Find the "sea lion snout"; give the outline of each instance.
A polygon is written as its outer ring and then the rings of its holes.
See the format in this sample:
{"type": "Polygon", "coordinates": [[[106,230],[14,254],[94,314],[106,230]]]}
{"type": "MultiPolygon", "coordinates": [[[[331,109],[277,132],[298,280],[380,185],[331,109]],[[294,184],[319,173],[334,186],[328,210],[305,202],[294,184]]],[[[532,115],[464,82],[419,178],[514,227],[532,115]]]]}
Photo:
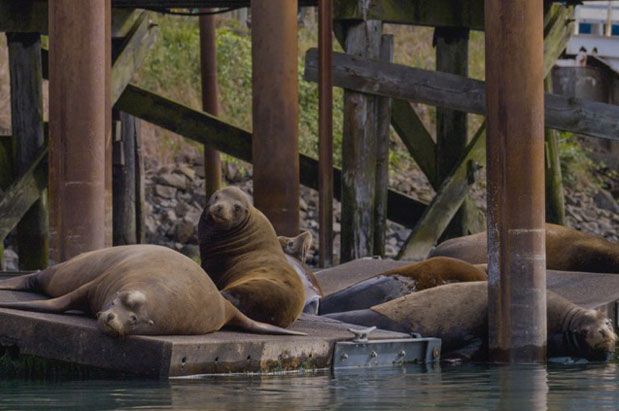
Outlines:
{"type": "Polygon", "coordinates": [[[98,313],[97,317],[100,328],[107,334],[117,337],[123,336],[127,334],[137,334],[144,333],[150,327],[154,325],[153,321],[149,320],[145,313],[145,307],[147,300],[146,296],[140,291],[120,292],[110,304],[108,309],[98,313]]]}

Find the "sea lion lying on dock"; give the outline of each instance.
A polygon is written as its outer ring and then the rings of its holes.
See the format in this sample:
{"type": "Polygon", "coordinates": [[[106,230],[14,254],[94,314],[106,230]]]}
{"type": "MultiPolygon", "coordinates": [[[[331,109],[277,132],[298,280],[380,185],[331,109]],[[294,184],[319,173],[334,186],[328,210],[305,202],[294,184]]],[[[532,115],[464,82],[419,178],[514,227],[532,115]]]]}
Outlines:
{"type": "Polygon", "coordinates": [[[322,290],[314,274],[311,270],[305,263],[307,255],[313,240],[310,231],[305,231],[295,237],[277,236],[288,261],[297,273],[304,286],[305,292],[305,300],[303,312],[309,314],[318,314],[320,301],[323,296],[322,290]]]}
{"type": "Polygon", "coordinates": [[[484,281],[488,278],[484,267],[474,265],[458,259],[447,257],[435,257],[415,263],[409,264],[386,271],[371,278],[353,285],[345,289],[329,295],[323,298],[320,303],[320,315],[326,314],[363,309],[395,299],[414,292],[454,282],[484,281]]]}
{"type": "Polygon", "coordinates": [[[303,283],[298,275],[288,262],[271,224],[261,212],[252,206],[247,195],[237,188],[231,186],[220,190],[211,195],[201,216],[198,229],[198,235],[202,265],[226,298],[248,317],[282,327],[286,327],[296,320],[303,310],[305,299],[303,283]]]}
{"type": "MultiPolygon", "coordinates": [[[[565,271],[579,271],[603,273],[619,273],[619,243],[614,243],[603,238],[563,226],[546,223],[545,227],[546,233],[546,267],[549,269],[565,271]]],[[[461,259],[474,264],[487,263],[487,232],[483,232],[472,235],[450,239],[438,245],[430,252],[430,256],[446,256],[461,259]]]]}
{"type": "Polygon", "coordinates": [[[78,310],[97,316],[99,328],[107,334],[114,336],[135,335],[175,335],[204,334],[216,331],[227,325],[258,333],[299,335],[299,333],[251,320],[223,298],[211,280],[193,260],[169,248],[153,245],[130,245],[109,248],[85,253],[39,272],[0,281],[0,289],[31,291],[47,294],[51,299],[20,302],[0,302],[0,307],[54,313],[62,313],[69,310],[78,310]]]}
{"type": "MultiPolygon", "coordinates": [[[[412,333],[441,338],[443,358],[456,356],[481,361],[487,358],[488,341],[487,282],[471,282],[444,285],[418,292],[366,309],[326,315],[327,317],[358,325],[373,326],[389,330],[412,333]]],[[[567,355],[595,360],[607,360],[615,349],[616,337],[611,322],[603,313],[575,305],[552,291],[547,292],[547,314],[548,356],[563,356],[567,355]]]]}

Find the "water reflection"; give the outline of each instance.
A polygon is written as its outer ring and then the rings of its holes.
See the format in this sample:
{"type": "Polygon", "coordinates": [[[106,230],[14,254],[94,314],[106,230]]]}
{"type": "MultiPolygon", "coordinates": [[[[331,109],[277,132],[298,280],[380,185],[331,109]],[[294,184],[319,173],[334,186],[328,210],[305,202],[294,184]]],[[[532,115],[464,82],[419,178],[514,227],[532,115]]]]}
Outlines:
{"type": "Polygon", "coordinates": [[[347,371],[334,374],[326,372],[291,375],[207,377],[193,380],[173,380],[169,382],[129,381],[62,381],[54,382],[0,381],[0,409],[62,409],[75,408],[92,410],[105,409],[256,410],[387,410],[399,408],[416,409],[432,409],[439,408],[463,410],[497,409],[506,410],[555,410],[616,409],[619,404],[619,371],[616,364],[591,364],[575,366],[490,366],[472,365],[449,367],[428,367],[416,366],[379,370],[347,371]]]}

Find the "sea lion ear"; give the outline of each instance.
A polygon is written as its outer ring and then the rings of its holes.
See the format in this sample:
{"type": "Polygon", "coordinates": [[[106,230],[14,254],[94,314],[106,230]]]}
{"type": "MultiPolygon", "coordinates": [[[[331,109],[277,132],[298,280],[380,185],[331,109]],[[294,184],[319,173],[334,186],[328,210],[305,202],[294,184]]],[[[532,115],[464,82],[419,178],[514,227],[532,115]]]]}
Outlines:
{"type": "Polygon", "coordinates": [[[125,305],[135,310],[137,308],[143,305],[146,301],[146,296],[142,292],[138,291],[131,291],[123,294],[122,298],[125,305]]]}

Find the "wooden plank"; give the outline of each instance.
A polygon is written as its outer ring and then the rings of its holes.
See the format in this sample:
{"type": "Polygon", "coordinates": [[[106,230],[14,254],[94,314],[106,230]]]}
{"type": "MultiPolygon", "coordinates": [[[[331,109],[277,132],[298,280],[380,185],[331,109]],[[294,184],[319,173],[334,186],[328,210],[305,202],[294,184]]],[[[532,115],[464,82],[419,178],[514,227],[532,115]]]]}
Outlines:
{"type": "Polygon", "coordinates": [[[150,49],[156,40],[158,28],[149,21],[148,14],[144,12],[140,14],[123,44],[118,47],[120,51],[113,63],[112,74],[112,106],[116,102],[131,79],[133,75],[141,65],[150,49]]]}
{"type": "MultiPolygon", "coordinates": [[[[389,157],[391,106],[391,99],[382,97],[377,99],[376,105],[377,119],[376,144],[377,148],[376,163],[376,181],[375,185],[376,189],[374,213],[374,224],[373,255],[384,257],[385,253],[385,244],[387,225],[387,216],[389,177],[389,157]]],[[[384,61],[393,61],[394,40],[394,35],[382,35],[380,50],[380,59],[384,61]]]]}
{"type": "MultiPolygon", "coordinates": [[[[15,176],[20,177],[26,172],[44,144],[43,111],[43,95],[41,65],[41,48],[40,33],[7,33],[11,90],[12,131],[15,139],[15,176]]],[[[16,243],[19,255],[19,268],[28,270],[45,268],[48,264],[48,218],[46,197],[42,197],[29,208],[17,227],[16,243]]]]}
{"type": "Polygon", "coordinates": [[[8,188],[0,201],[0,241],[3,241],[6,237],[16,226],[23,217],[27,211],[39,198],[42,190],[46,189],[47,183],[47,149],[45,146],[36,157],[30,168],[26,171],[20,179],[8,188]]]}
{"type": "MultiPolygon", "coordinates": [[[[386,63],[340,53],[333,53],[333,81],[336,86],[361,92],[407,100],[477,114],[485,114],[485,89],[484,82],[447,73],[441,73],[394,64],[386,63]]],[[[545,94],[545,113],[546,125],[551,128],[601,138],[619,141],[619,106],[549,94],[545,94]]],[[[306,56],[305,80],[316,81],[317,76],[317,55],[315,49],[310,49],[306,56]]]]}
{"type": "MultiPolygon", "coordinates": [[[[468,135],[468,123],[467,113],[449,109],[436,107],[436,168],[437,172],[435,185],[441,183],[452,171],[462,157],[469,142],[468,135]]],[[[436,49],[436,71],[446,72],[468,77],[468,63],[469,29],[446,27],[436,27],[434,34],[434,41],[436,49]]],[[[471,226],[475,218],[476,208],[469,199],[465,198],[462,205],[449,224],[441,238],[446,239],[471,234],[473,231],[471,226]]]]}
{"type": "MultiPolygon", "coordinates": [[[[375,201],[376,197],[377,129],[377,97],[348,89],[344,89],[344,125],[342,145],[342,170],[344,177],[342,181],[341,230],[341,242],[340,258],[343,262],[373,254],[375,201]]],[[[346,51],[351,55],[362,56],[372,59],[379,59],[382,27],[381,22],[368,20],[354,23],[347,28],[345,42],[346,51]]]]}
{"type": "MultiPolygon", "coordinates": [[[[251,133],[243,129],[231,125],[209,114],[189,108],[183,105],[142,89],[134,85],[129,85],[125,90],[116,104],[116,108],[127,113],[190,139],[210,146],[229,155],[251,163],[251,133]]],[[[394,190],[390,190],[388,200],[388,218],[402,225],[410,226],[414,224],[425,208],[424,204],[394,190]]],[[[301,184],[314,189],[318,189],[318,164],[317,160],[301,154],[299,158],[300,162],[301,184]]],[[[334,167],[334,193],[338,200],[341,184],[341,171],[334,167]]]]}
{"type": "Polygon", "coordinates": [[[425,259],[432,248],[460,207],[470,187],[474,182],[474,171],[485,164],[485,126],[482,126],[469,145],[465,155],[453,172],[442,183],[435,197],[424,214],[420,219],[399,253],[398,259],[418,260],[425,259]]]}
{"type": "Polygon", "coordinates": [[[334,5],[334,18],[340,20],[381,20],[386,23],[404,24],[426,26],[459,27],[480,30],[484,30],[484,0],[373,0],[365,1],[335,0],[334,5]]]}
{"type": "MultiPolygon", "coordinates": [[[[47,0],[0,0],[0,32],[26,32],[48,34],[48,5],[47,0]]],[[[140,12],[132,9],[112,9],[112,24],[111,31],[112,37],[116,38],[125,37],[129,31],[140,12]]]]}
{"type": "MultiPolygon", "coordinates": [[[[79,315],[63,315],[4,309],[0,309],[0,340],[18,348],[20,355],[31,355],[41,358],[57,360],[149,378],[159,379],[200,374],[263,372],[278,372],[305,369],[325,369],[331,366],[334,344],[338,341],[349,340],[354,336],[347,330],[351,325],[322,317],[304,315],[290,327],[295,330],[307,333],[307,336],[292,336],[262,335],[226,330],[204,335],[184,336],[131,336],[121,339],[111,338],[102,334],[95,319],[79,315]]],[[[40,295],[20,292],[0,291],[0,301],[21,301],[42,298],[40,295]]],[[[410,337],[406,334],[380,330],[375,330],[368,338],[376,340],[410,337]]]]}
{"type": "Polygon", "coordinates": [[[391,124],[402,141],[417,164],[428,179],[433,188],[437,188],[436,183],[436,145],[432,137],[421,120],[408,101],[399,99],[392,99],[391,124]]]}

